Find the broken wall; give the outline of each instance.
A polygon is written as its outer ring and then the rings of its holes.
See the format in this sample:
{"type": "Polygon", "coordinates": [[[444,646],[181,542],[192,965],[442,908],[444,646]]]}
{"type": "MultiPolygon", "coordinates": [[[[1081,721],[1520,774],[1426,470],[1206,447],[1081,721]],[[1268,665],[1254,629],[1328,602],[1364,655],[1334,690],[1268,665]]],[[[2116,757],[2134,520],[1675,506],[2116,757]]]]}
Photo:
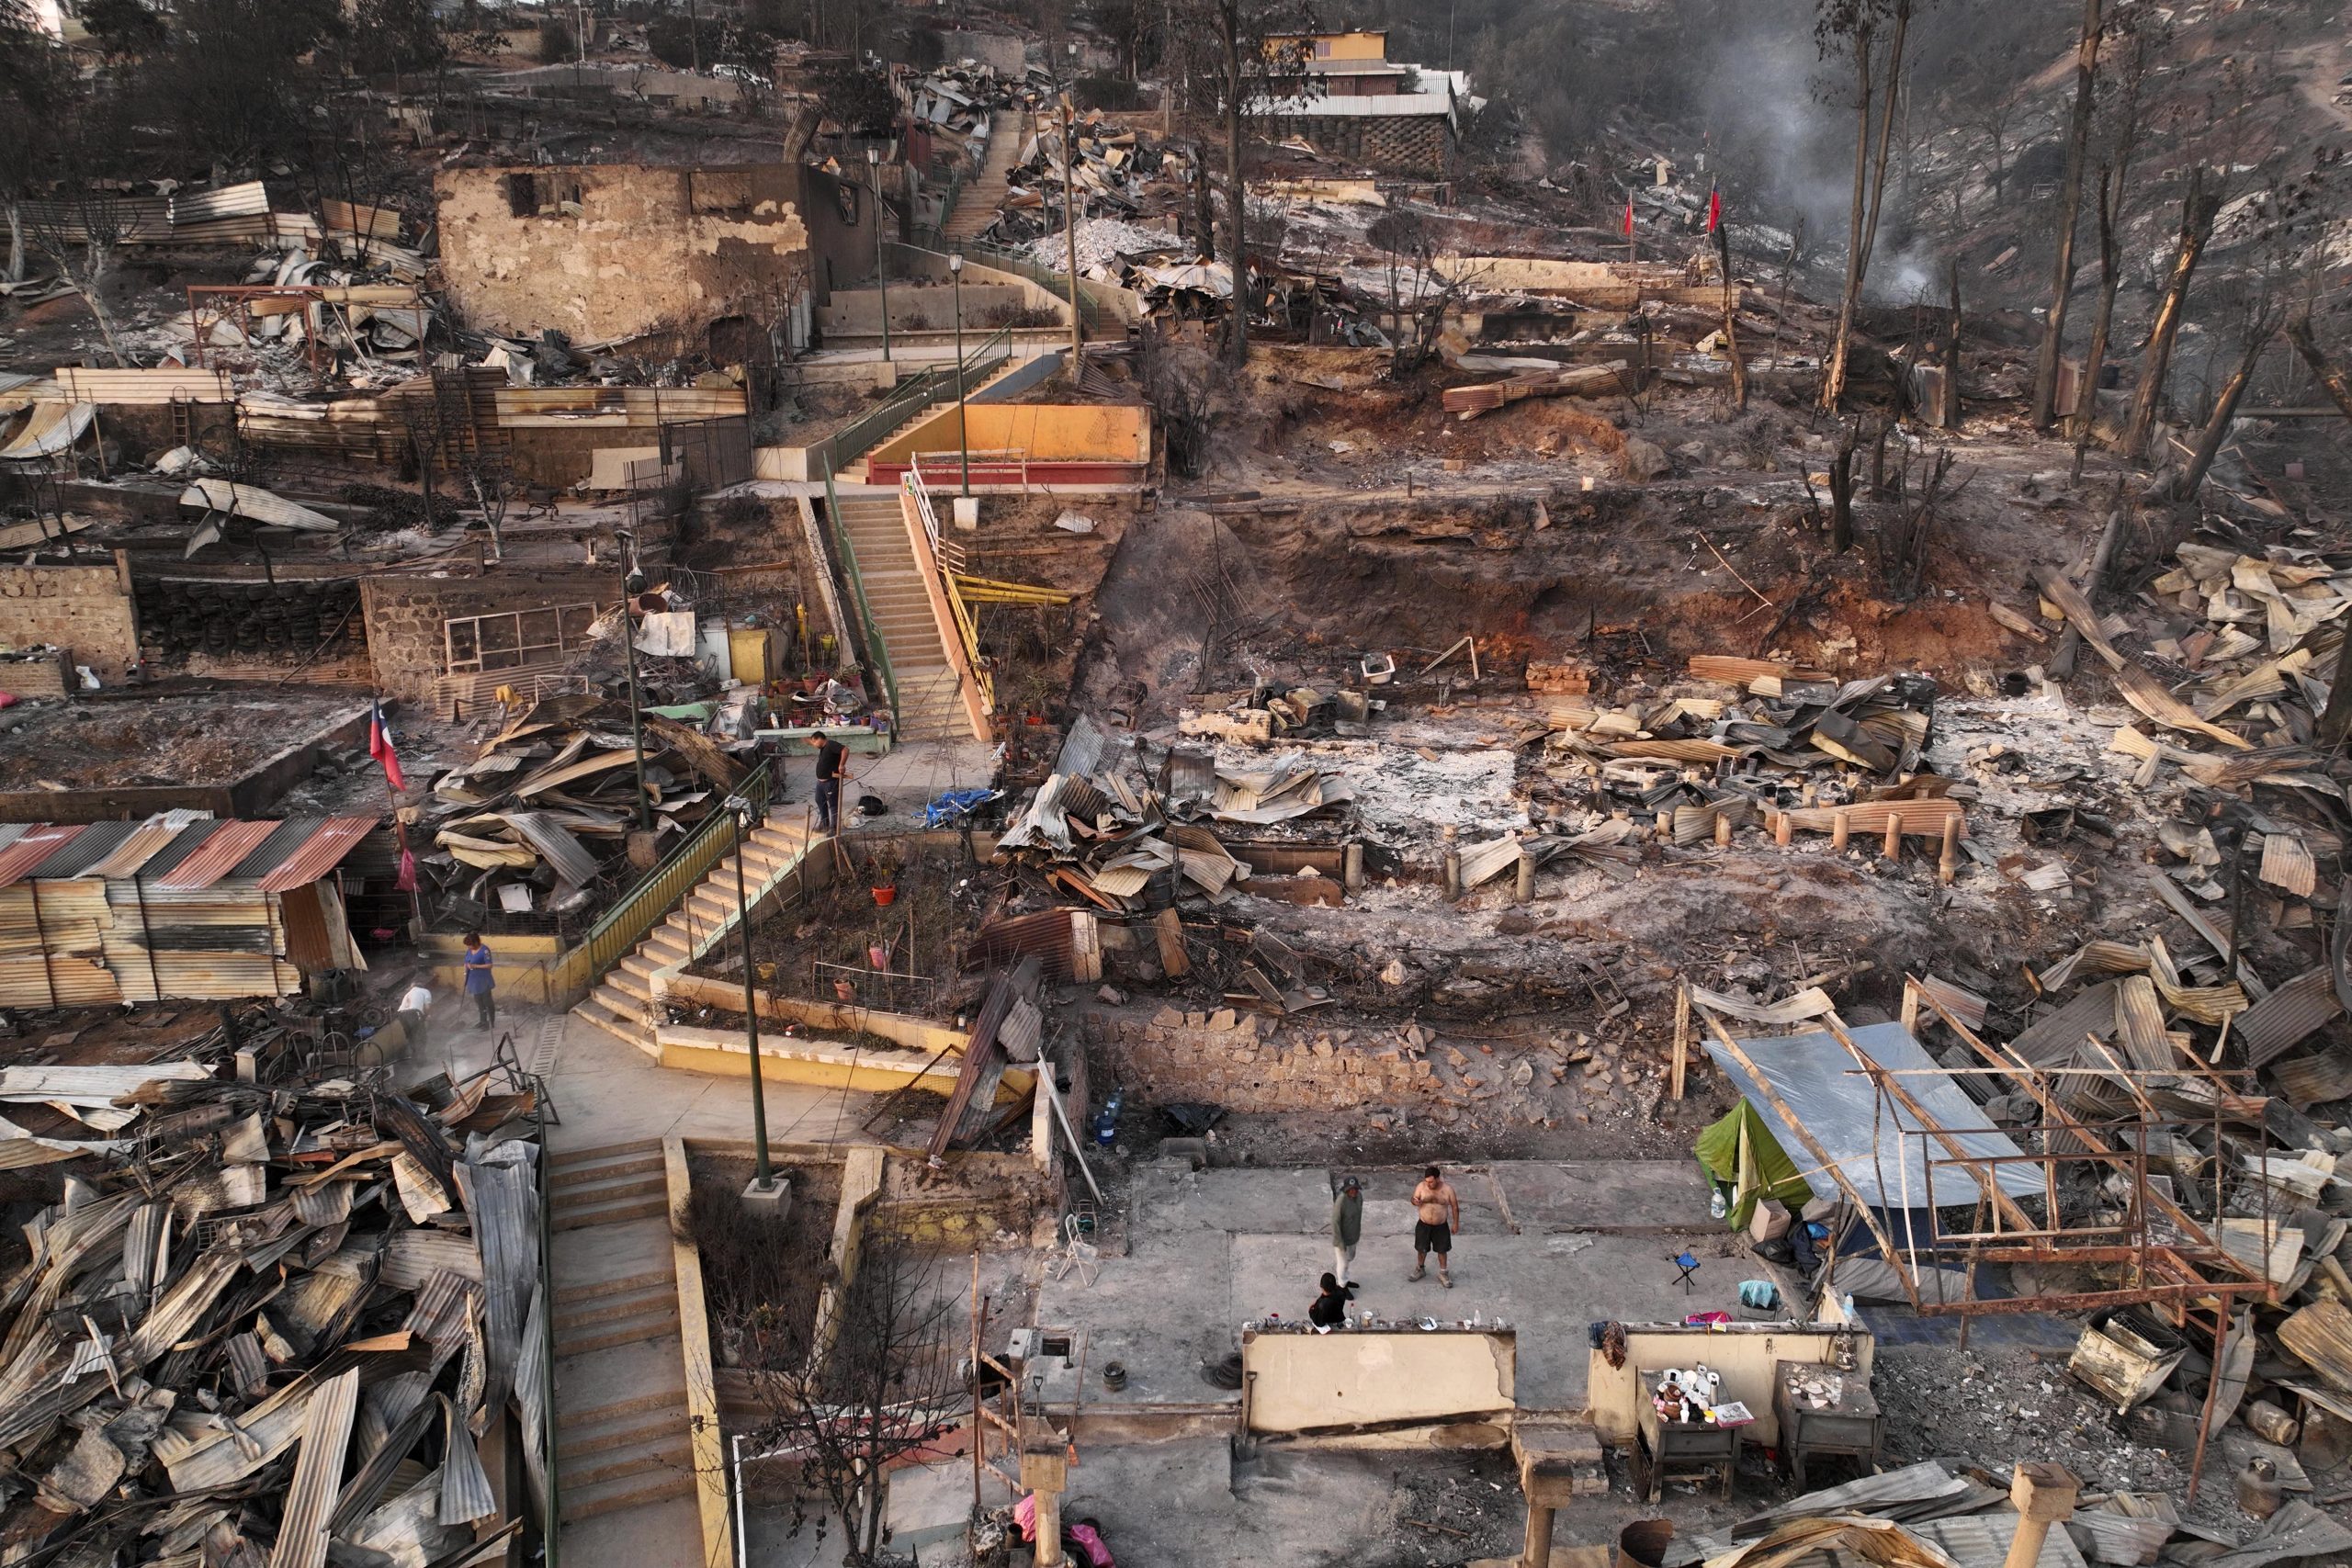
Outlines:
{"type": "Polygon", "coordinates": [[[1184,1011],[1170,1007],[1148,1020],[1116,1018],[1097,1009],[1085,1014],[1081,1026],[1088,1043],[1109,1051],[1117,1069],[1114,1078],[1152,1102],[1194,1100],[1273,1111],[1341,1110],[1373,1104],[1392,1106],[1425,1100],[1442,1088],[1435,1064],[1395,1040],[1358,1043],[1350,1030],[1289,1025],[1251,1013],[1184,1011]]]}
{"type": "Polygon", "coordinates": [[[1443,178],[1453,164],[1453,141],[1446,118],[1441,112],[1411,115],[1343,115],[1283,116],[1274,119],[1273,139],[1305,137],[1320,153],[1387,172],[1443,178]]]}
{"type": "MultiPolygon", "coordinates": [[[[616,571],[597,569],[548,570],[542,567],[509,570],[493,567],[481,577],[437,578],[389,573],[362,579],[360,588],[367,638],[380,691],[414,701],[435,701],[449,663],[446,625],[451,618],[587,604],[604,608],[617,603],[621,593],[616,571]]],[[[514,671],[486,671],[478,679],[494,686],[502,673],[521,678],[560,660],[531,659],[514,671]]]]}
{"type": "Polygon", "coordinates": [[[798,171],[780,164],[704,168],[604,165],[445,168],[435,178],[442,272],[449,297],[475,327],[533,336],[551,327],[582,343],[626,340],[666,329],[702,328],[731,316],[774,321],[808,284],[808,250],[798,171]]]}
{"type": "Polygon", "coordinates": [[[1515,1408],[1515,1335],[1511,1330],[1422,1332],[1417,1328],[1400,1331],[1244,1333],[1242,1346],[1250,1431],[1300,1434],[1378,1425],[1458,1421],[1507,1414],[1515,1408]]]}
{"type": "Polygon", "coordinates": [[[136,587],[142,653],[150,661],[200,658],[293,663],[310,660],[304,670],[314,678],[345,671],[354,656],[364,661],[366,647],[356,578],[248,581],[207,578],[141,578],[136,587]],[[321,672],[316,656],[332,638],[330,671],[321,672]]]}
{"type": "Polygon", "coordinates": [[[119,549],[108,565],[45,565],[0,568],[0,648],[53,644],[66,650],[72,663],[87,665],[106,683],[119,682],[139,657],[139,632],[127,556],[119,549]]]}

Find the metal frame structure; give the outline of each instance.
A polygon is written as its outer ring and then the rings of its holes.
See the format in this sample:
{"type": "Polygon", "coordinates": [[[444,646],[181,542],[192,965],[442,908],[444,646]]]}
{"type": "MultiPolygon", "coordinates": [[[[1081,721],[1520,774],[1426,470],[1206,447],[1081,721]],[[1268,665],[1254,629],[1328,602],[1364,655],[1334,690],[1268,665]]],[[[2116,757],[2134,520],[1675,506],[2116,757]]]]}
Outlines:
{"type": "MultiPolygon", "coordinates": [[[[2041,1152],[1996,1156],[1964,1151],[1952,1132],[1937,1124],[1900,1081],[1907,1074],[1883,1066],[1857,1043],[1833,1010],[1802,1026],[1829,1032],[1851,1055],[1883,1117],[1900,1108],[1916,1125],[1900,1129],[1902,1166],[1908,1170],[1911,1140],[1917,1138],[1927,1179],[1923,1205],[1936,1212],[1935,1176],[1939,1168],[1965,1177],[1977,1218],[1966,1231],[1935,1231],[1925,1246],[1897,1247],[1875,1212],[1710,1008],[1693,998],[1689,1005],[1826,1173],[1872,1235],[1917,1313],[1961,1316],[1963,1348],[1969,1319],[1982,1314],[2108,1310],[2133,1305],[2153,1305],[2177,1327],[2211,1327],[2212,1366],[2222,1367],[2235,1310],[2240,1304],[2276,1304],[2278,1290],[2267,1272],[2231,1254],[2211,1230],[2150,1180],[2149,1135],[2206,1127],[2219,1151],[2226,1148],[2223,1123],[2231,1101],[2247,1100],[2220,1071],[2188,1057],[2177,1072],[2039,1067],[2015,1052],[1982,1040],[1918,977],[1906,976],[1901,1024],[1915,1034],[1922,1003],[1986,1065],[1981,1068],[1933,1069],[1937,1077],[1997,1076],[2011,1081],[2041,1109],[2046,1145],[2041,1152]],[[1946,1301],[1922,1292],[1912,1257],[1921,1251],[1963,1264],[1972,1287],[1976,1269],[1985,1263],[2081,1269],[2117,1279],[2098,1289],[1985,1300],[1946,1301]],[[2122,1081],[2143,1114],[2134,1120],[2086,1122],[2071,1112],[2050,1087],[2052,1077],[2086,1075],[2122,1081]],[[2061,1167],[2097,1172],[2094,1190],[2120,1177],[2122,1203],[2071,1224],[2061,1214],[2061,1167]],[[2210,1094],[2211,1118],[2165,1117],[2146,1089],[2190,1078],[2210,1094]],[[2042,1217],[2037,1220],[1996,1183],[2001,1166],[2037,1165],[2043,1172],[2042,1217]]],[[[2222,1379],[2210,1382],[2188,1491],[2195,1497],[2222,1379]]],[[[2269,1184],[2256,1177],[2265,1257],[2274,1226],[2269,1184]]],[[[2227,1207],[2227,1158],[2217,1159],[2211,1204],[2217,1218],[2227,1207]]]]}

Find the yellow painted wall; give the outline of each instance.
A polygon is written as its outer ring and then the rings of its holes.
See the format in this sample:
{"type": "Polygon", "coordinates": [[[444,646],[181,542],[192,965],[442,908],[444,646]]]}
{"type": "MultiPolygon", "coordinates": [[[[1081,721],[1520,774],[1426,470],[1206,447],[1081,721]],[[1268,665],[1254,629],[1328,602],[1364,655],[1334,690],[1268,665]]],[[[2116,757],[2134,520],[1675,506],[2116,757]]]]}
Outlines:
{"type": "Polygon", "coordinates": [[[1385,59],[1385,33],[1379,30],[1358,30],[1342,32],[1276,35],[1271,42],[1278,42],[1303,36],[1314,43],[1330,45],[1328,53],[1318,49],[1317,58],[1339,60],[1361,60],[1380,61],[1385,59]]]}
{"type": "MultiPolygon", "coordinates": [[[[1144,463],[1149,460],[1149,410],[1131,405],[967,404],[969,446],[974,452],[1024,451],[1031,461],[1144,463]]],[[[951,407],[924,424],[889,441],[870,454],[868,462],[906,463],[913,454],[959,450],[961,442],[956,411],[951,407]]]]}
{"type": "Polygon", "coordinates": [[[1450,1420],[1509,1410],[1515,1406],[1515,1336],[1511,1331],[1400,1331],[1244,1334],[1244,1371],[1250,1377],[1249,1426],[1251,1431],[1304,1432],[1369,1424],[1450,1420]]]}
{"type": "MultiPolygon", "coordinates": [[[[1758,1419],[1747,1431],[1749,1441],[1773,1445],[1780,1439],[1771,1403],[1775,1363],[1783,1359],[1834,1365],[1837,1334],[1820,1325],[1734,1324],[1720,1331],[1678,1325],[1627,1325],[1627,1364],[1612,1369],[1600,1350],[1589,1350],[1588,1397],[1590,1419],[1605,1442],[1622,1445],[1633,1442],[1640,1400],[1647,1396],[1637,1382],[1637,1371],[1691,1367],[1701,1363],[1722,1374],[1724,1398],[1745,1402],[1758,1419]]],[[[1874,1359],[1874,1341],[1866,1330],[1854,1335],[1858,1377],[1868,1380],[1874,1359]]]]}
{"type": "MultiPolygon", "coordinates": [[[[762,1019],[801,1023],[819,1029],[873,1033],[928,1054],[962,1045],[969,1032],[901,1014],[815,998],[760,994],[758,998],[762,1019]]],[[[743,991],[739,979],[724,979],[682,973],[665,977],[662,993],[675,998],[741,1010],[743,991]]]]}

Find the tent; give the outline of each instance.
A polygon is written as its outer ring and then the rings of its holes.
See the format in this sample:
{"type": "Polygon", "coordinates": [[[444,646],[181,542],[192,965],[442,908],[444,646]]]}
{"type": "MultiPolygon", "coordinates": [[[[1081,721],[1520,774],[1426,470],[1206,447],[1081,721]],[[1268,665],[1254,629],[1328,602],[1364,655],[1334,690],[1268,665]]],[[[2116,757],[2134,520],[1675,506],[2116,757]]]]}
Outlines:
{"type": "Polygon", "coordinates": [[[1781,1146],[1759,1112],[1743,1098],[1728,1114],[1702,1132],[1693,1149],[1698,1160],[1713,1179],[1732,1186],[1734,1196],[1727,1221],[1734,1229],[1746,1229],[1759,1199],[1770,1196],[1799,1213],[1814,1195],[1812,1188],[1781,1146]]]}

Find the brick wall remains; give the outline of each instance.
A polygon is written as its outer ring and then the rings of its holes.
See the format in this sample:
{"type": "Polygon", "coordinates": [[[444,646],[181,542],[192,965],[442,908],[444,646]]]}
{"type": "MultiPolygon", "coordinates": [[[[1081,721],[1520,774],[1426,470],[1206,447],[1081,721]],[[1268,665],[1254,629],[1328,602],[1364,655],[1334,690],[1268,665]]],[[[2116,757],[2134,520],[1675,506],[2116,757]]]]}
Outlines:
{"type": "Polygon", "coordinates": [[[151,661],[206,655],[215,658],[242,657],[292,663],[313,656],[327,637],[336,637],[335,659],[365,649],[364,628],[355,611],[360,600],[356,578],[251,582],[209,579],[156,578],[139,581],[138,601],[144,654],[151,661]]]}
{"type": "Polygon", "coordinates": [[[118,550],[111,564],[82,566],[50,565],[0,568],[0,646],[18,648],[51,643],[65,649],[74,663],[87,665],[105,682],[119,682],[139,657],[139,633],[127,558],[118,550]]]}
{"type": "Polygon", "coordinates": [[[763,323],[778,318],[808,280],[808,258],[799,170],[778,165],[700,169],[609,164],[443,169],[435,178],[442,271],[449,295],[471,326],[530,335],[553,327],[582,342],[629,339],[667,328],[702,329],[722,317],[747,316],[763,323]]]}
{"type": "Polygon", "coordinates": [[[584,604],[606,606],[618,603],[620,590],[616,573],[610,569],[561,570],[535,567],[493,568],[481,577],[440,578],[389,573],[360,580],[368,646],[381,692],[411,700],[429,701],[447,664],[446,622],[450,617],[584,604]]]}

